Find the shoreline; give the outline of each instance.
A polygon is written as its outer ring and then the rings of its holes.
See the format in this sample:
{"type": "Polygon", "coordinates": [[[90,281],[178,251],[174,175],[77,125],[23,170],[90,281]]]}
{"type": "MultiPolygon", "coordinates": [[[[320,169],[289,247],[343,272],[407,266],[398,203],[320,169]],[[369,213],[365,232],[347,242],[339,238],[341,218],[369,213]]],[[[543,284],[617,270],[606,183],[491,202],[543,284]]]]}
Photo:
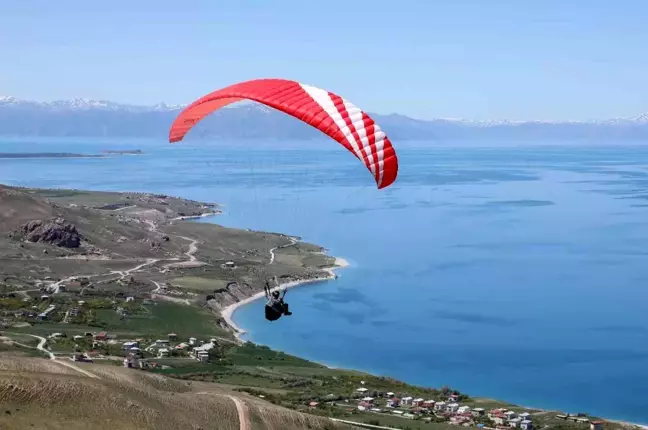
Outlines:
{"type": "Polygon", "coordinates": [[[194,220],[203,218],[208,217],[220,215],[223,213],[219,211],[212,211],[214,212],[210,212],[199,215],[195,215],[181,216],[173,218],[168,220],[168,222],[179,221],[190,220],[194,220]]]}
{"type": "MultiPolygon", "coordinates": [[[[291,289],[300,286],[316,282],[328,281],[330,280],[337,279],[338,275],[334,271],[351,266],[349,262],[343,258],[339,257],[335,257],[334,266],[321,269],[329,274],[326,276],[316,278],[293,281],[281,284],[270,291],[274,291],[280,289],[291,289]]],[[[233,315],[236,310],[241,307],[252,302],[265,297],[265,293],[262,291],[257,294],[227,306],[221,310],[221,315],[225,320],[227,324],[234,332],[234,336],[238,341],[242,341],[241,336],[249,333],[237,326],[233,319],[233,315]]]]}

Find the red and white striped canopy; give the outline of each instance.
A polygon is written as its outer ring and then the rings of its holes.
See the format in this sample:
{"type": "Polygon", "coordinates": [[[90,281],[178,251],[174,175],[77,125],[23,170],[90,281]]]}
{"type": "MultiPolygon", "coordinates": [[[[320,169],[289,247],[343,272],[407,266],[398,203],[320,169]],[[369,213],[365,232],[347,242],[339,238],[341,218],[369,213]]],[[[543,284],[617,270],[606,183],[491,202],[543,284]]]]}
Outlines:
{"type": "Polygon", "coordinates": [[[261,103],[290,115],[318,129],[342,145],[364,163],[373,176],[379,189],[387,187],[395,181],[398,171],[398,159],[389,139],[376,123],[363,111],[348,101],[333,93],[314,87],[289,80],[279,79],[258,79],[238,83],[213,92],[197,100],[184,109],[175,120],[170,129],[169,141],[173,143],[182,140],[192,127],[205,117],[214,111],[232,103],[244,100],[249,100],[261,103]]]}

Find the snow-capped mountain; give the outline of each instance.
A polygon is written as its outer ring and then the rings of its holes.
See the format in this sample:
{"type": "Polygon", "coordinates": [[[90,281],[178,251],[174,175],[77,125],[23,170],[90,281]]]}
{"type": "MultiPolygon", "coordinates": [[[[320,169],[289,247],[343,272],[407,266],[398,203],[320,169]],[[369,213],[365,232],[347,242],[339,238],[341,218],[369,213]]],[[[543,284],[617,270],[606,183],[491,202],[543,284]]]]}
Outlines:
{"type": "MultiPolygon", "coordinates": [[[[81,98],[44,102],[25,100],[9,96],[0,96],[0,135],[41,136],[165,137],[174,118],[186,105],[171,105],[160,103],[150,106],[141,106],[81,98]]],[[[370,114],[393,139],[437,140],[460,139],[628,139],[648,142],[648,112],[633,118],[617,118],[593,121],[525,121],[503,120],[479,121],[451,118],[443,118],[424,121],[397,114],[384,115],[370,114]]],[[[188,137],[257,138],[305,139],[321,137],[321,133],[293,118],[261,104],[242,102],[218,111],[199,123],[188,137]]]]}
{"type": "Polygon", "coordinates": [[[41,102],[19,99],[12,96],[0,96],[0,107],[8,107],[21,108],[19,107],[59,110],[99,110],[122,111],[138,112],[147,111],[163,111],[176,110],[181,108],[181,106],[172,106],[162,103],[152,106],[140,106],[117,103],[106,100],[95,100],[83,98],[76,98],[69,100],[60,100],[41,102]]]}

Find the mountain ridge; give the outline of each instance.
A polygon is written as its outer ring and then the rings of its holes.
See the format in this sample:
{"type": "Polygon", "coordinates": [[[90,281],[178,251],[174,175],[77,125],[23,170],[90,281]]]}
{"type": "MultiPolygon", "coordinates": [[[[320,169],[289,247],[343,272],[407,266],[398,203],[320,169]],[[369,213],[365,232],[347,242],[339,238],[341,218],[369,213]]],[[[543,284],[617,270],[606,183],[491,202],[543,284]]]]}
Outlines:
{"type": "MultiPolygon", "coordinates": [[[[169,128],[175,117],[187,105],[171,105],[161,102],[154,105],[136,105],[82,98],[41,102],[9,96],[0,96],[0,136],[68,136],[101,137],[166,137],[169,128]]],[[[393,139],[410,140],[467,139],[481,138],[514,139],[545,138],[580,139],[648,139],[648,111],[633,118],[615,118],[585,121],[563,120],[472,120],[449,118],[423,120],[396,113],[386,114],[369,113],[393,139]]],[[[199,123],[186,138],[255,138],[310,139],[323,136],[318,131],[296,119],[263,105],[255,103],[242,103],[217,111],[199,123]]]]}

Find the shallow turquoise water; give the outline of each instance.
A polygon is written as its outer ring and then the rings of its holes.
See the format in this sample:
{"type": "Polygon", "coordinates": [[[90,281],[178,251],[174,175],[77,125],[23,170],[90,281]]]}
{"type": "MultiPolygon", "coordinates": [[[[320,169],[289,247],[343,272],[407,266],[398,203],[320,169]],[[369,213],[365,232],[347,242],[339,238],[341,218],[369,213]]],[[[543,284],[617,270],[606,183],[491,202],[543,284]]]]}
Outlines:
{"type": "Polygon", "coordinates": [[[0,142],[0,151],[49,151],[96,152],[101,149],[140,148],[148,154],[104,159],[34,160],[0,160],[0,182],[19,185],[161,192],[226,204],[226,215],[208,221],[234,226],[285,232],[322,245],[353,263],[336,281],[291,290],[287,296],[295,315],[270,324],[263,319],[262,301],[251,304],[234,313],[236,322],[251,333],[252,340],[334,366],[355,368],[398,377],[418,384],[449,385],[470,393],[531,405],[648,423],[648,291],[648,148],[598,145],[594,147],[559,145],[518,147],[490,145],[428,147],[418,142],[399,145],[401,173],[395,186],[376,191],[371,176],[353,157],[326,141],[290,145],[268,142],[187,143],[173,146],[161,141],[121,141],[25,139],[0,142]]]}

